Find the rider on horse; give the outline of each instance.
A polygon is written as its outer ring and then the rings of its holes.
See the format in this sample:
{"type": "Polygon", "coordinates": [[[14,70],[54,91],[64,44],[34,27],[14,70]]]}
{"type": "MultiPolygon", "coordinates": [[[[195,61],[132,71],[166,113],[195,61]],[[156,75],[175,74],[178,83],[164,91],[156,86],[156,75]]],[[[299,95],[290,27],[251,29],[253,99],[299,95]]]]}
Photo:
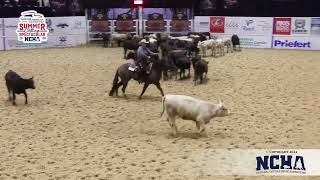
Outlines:
{"type": "Polygon", "coordinates": [[[153,52],[148,48],[147,47],[147,43],[150,43],[144,39],[140,41],[140,45],[141,44],[137,51],[137,61],[141,66],[142,64],[142,70],[146,72],[146,74],[149,74],[151,70],[152,66],[152,62],[150,60],[151,57],[150,56],[154,55],[158,55],[158,54],[153,52]]]}
{"type": "Polygon", "coordinates": [[[137,62],[140,67],[142,72],[144,73],[144,72],[148,75],[150,74],[152,67],[152,62],[150,61],[151,57],[149,56],[153,55],[157,55],[159,54],[152,52],[148,47],[147,49],[147,44],[148,42],[144,39],[140,41],[140,45],[141,44],[137,51],[137,62]]]}

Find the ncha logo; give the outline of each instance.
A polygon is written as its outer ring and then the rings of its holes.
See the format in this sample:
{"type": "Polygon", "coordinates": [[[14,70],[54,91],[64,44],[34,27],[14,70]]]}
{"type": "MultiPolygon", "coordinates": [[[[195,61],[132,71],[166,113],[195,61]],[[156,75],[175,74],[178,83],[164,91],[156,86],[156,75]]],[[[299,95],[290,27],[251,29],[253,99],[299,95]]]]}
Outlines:
{"type": "Polygon", "coordinates": [[[256,157],[256,169],[257,171],[272,170],[291,170],[302,171],[306,171],[304,160],[303,156],[282,155],[281,155],[273,155],[269,156],[265,156],[261,157],[261,156],[256,157]]]}

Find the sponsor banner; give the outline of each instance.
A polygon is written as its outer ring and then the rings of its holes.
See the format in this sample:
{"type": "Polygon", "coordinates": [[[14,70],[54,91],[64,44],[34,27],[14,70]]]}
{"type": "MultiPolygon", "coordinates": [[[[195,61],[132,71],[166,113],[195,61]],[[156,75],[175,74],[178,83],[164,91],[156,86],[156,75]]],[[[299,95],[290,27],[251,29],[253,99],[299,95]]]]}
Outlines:
{"type": "Polygon", "coordinates": [[[271,44],[272,40],[271,36],[240,36],[240,41],[241,47],[248,48],[271,48],[271,44]]]}
{"type": "MultiPolygon", "coordinates": [[[[239,36],[240,40],[241,47],[246,48],[271,48],[272,44],[272,37],[270,36],[239,36]]],[[[212,33],[211,38],[231,38],[232,35],[222,34],[213,34],[212,33]]]]}
{"type": "MultiPolygon", "coordinates": [[[[18,39],[16,31],[19,22],[19,18],[4,18],[4,24],[6,37],[4,40],[5,47],[9,50],[14,49],[25,49],[40,48],[61,47],[65,47],[81,45],[86,43],[86,20],[84,16],[77,16],[75,17],[52,17],[46,18],[47,28],[49,31],[48,38],[48,42],[44,42],[40,44],[25,44],[21,42],[18,42],[18,39]]],[[[0,45],[0,49],[4,46],[0,45]]]]}
{"type": "Polygon", "coordinates": [[[47,18],[47,25],[50,32],[49,35],[69,35],[86,34],[86,21],[85,16],[76,16],[72,17],[51,17],[47,18]]]}
{"type": "Polygon", "coordinates": [[[242,17],[226,17],[225,20],[225,34],[239,34],[240,32],[241,25],[240,24],[240,18],[242,17]]]}
{"type": "Polygon", "coordinates": [[[316,18],[311,18],[311,35],[320,35],[320,17],[314,17],[316,18]]]}
{"type": "Polygon", "coordinates": [[[190,30],[189,25],[189,20],[172,20],[171,22],[171,26],[170,31],[177,32],[185,32],[190,30]]]}
{"type": "Polygon", "coordinates": [[[320,149],[241,149],[208,149],[194,152],[188,157],[189,161],[179,165],[179,169],[185,169],[185,172],[191,175],[202,176],[229,176],[233,175],[244,176],[320,176],[320,149]]]}
{"type": "Polygon", "coordinates": [[[4,18],[5,32],[6,37],[16,37],[17,39],[17,35],[16,30],[18,28],[19,18],[4,18]]]}
{"type": "MultiPolygon", "coordinates": [[[[72,17],[46,17],[47,29],[49,30],[48,39],[50,39],[50,36],[55,35],[69,35],[86,34],[86,21],[85,16],[76,16],[72,17]]],[[[11,37],[17,37],[16,30],[18,26],[19,20],[19,18],[5,18],[4,20],[5,26],[6,36],[11,37]]]]}
{"type": "Polygon", "coordinates": [[[294,36],[274,36],[273,38],[272,47],[278,49],[292,49],[311,50],[320,50],[320,37],[312,37],[294,36]]]}
{"type": "Polygon", "coordinates": [[[13,37],[10,37],[6,38],[6,48],[7,50],[20,49],[27,49],[42,48],[46,48],[65,47],[69,47],[76,46],[84,44],[86,44],[86,37],[83,35],[62,35],[58,36],[50,36],[50,37],[47,42],[39,44],[26,44],[18,41],[17,38],[13,37]]]}
{"type": "Polygon", "coordinates": [[[225,17],[210,17],[210,32],[213,33],[225,33],[225,17]]]}
{"type": "Polygon", "coordinates": [[[194,23],[194,31],[197,32],[208,32],[210,28],[210,17],[208,16],[195,16],[194,23]]]}
{"type": "Polygon", "coordinates": [[[311,25],[311,18],[299,17],[293,17],[292,19],[291,34],[295,36],[306,36],[310,35],[311,25]]]}
{"type": "Polygon", "coordinates": [[[20,42],[26,43],[31,44],[29,43],[34,43],[38,44],[40,43],[47,42],[47,36],[49,31],[47,28],[45,17],[41,13],[37,13],[37,12],[33,10],[28,10],[30,11],[26,11],[22,12],[20,17],[19,18],[18,28],[16,30],[17,35],[20,42]]]}
{"type": "Polygon", "coordinates": [[[240,28],[239,35],[247,35],[266,36],[270,36],[272,35],[273,25],[273,18],[269,17],[241,17],[240,20],[240,28]]]}
{"type": "Polygon", "coordinates": [[[57,36],[51,36],[50,40],[49,38],[48,46],[51,47],[69,47],[81,45],[86,44],[86,37],[82,35],[59,35],[57,36]]]}
{"type": "Polygon", "coordinates": [[[6,50],[21,49],[26,49],[43,48],[48,48],[48,42],[39,43],[35,44],[37,43],[24,43],[20,41],[18,41],[17,37],[7,37],[6,36],[5,41],[6,50]]]}
{"type": "Polygon", "coordinates": [[[292,19],[290,18],[274,18],[273,33],[273,34],[278,35],[291,35],[292,19]]]}

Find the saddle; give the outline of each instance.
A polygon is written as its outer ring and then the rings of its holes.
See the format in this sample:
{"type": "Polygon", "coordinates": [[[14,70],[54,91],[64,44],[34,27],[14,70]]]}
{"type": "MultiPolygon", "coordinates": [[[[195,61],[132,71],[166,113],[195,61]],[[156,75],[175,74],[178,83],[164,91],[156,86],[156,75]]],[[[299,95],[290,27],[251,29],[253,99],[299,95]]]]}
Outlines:
{"type": "Polygon", "coordinates": [[[138,72],[139,70],[139,66],[135,63],[131,63],[128,68],[128,70],[132,71],[133,72],[138,72]]]}

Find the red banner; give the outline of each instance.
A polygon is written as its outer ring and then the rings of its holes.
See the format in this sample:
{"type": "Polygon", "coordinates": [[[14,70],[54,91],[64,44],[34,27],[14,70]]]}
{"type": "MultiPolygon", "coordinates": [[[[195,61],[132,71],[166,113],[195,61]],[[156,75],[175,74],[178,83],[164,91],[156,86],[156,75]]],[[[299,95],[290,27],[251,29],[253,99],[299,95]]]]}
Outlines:
{"type": "Polygon", "coordinates": [[[291,18],[274,18],[274,25],[273,34],[280,35],[290,35],[291,33],[291,18]]]}
{"type": "Polygon", "coordinates": [[[110,22],[106,21],[101,20],[103,21],[93,20],[92,21],[91,31],[99,31],[106,32],[110,31],[109,27],[109,23],[110,22]]]}
{"type": "Polygon", "coordinates": [[[172,30],[170,31],[178,32],[189,31],[189,21],[187,20],[172,20],[171,22],[171,26],[173,27],[169,28],[172,30]]]}
{"type": "Polygon", "coordinates": [[[224,33],[225,31],[225,17],[210,17],[210,32],[215,33],[224,33]]]}
{"type": "Polygon", "coordinates": [[[162,20],[148,20],[147,23],[147,31],[164,31],[165,29],[165,22],[162,20]]]}
{"type": "Polygon", "coordinates": [[[123,20],[119,21],[119,19],[116,23],[116,31],[119,32],[128,32],[133,31],[135,30],[133,26],[134,26],[134,21],[132,20],[123,20]]]}

